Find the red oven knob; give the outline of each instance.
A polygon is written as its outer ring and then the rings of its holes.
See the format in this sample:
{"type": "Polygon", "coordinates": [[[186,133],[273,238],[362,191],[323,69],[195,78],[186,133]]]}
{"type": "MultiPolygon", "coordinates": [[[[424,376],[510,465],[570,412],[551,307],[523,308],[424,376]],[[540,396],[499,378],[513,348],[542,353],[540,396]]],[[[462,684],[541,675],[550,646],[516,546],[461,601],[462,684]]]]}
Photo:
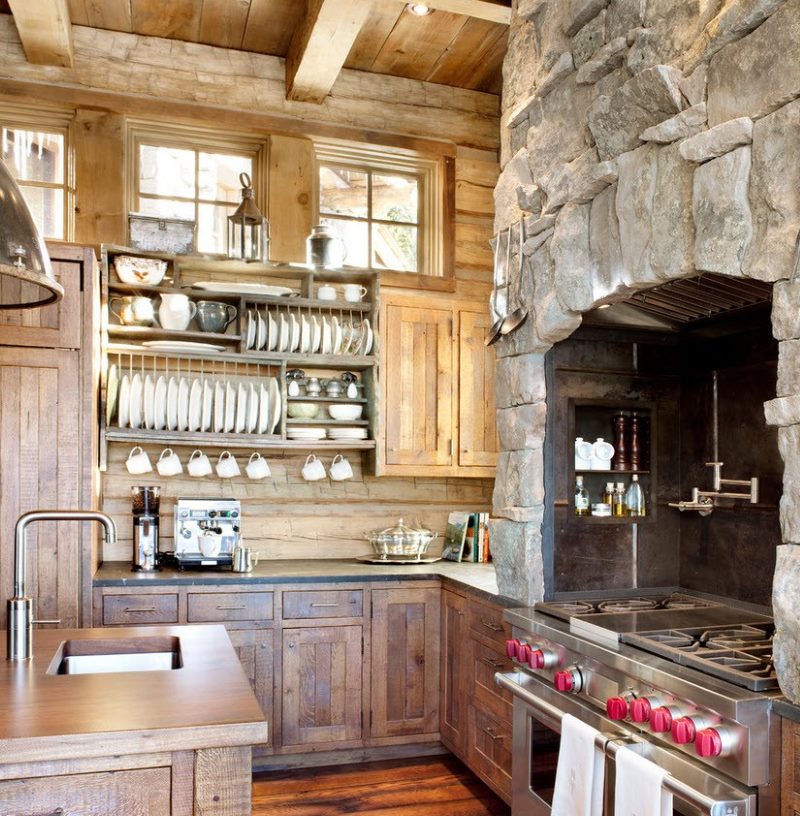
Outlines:
{"type": "Polygon", "coordinates": [[[672,721],[671,730],[672,740],[678,744],[687,744],[695,741],[696,731],[695,724],[691,717],[680,717],[672,721]]]}
{"type": "Polygon", "coordinates": [[[516,658],[518,648],[520,644],[519,639],[515,638],[506,640],[505,644],[506,652],[507,657],[512,658],[516,658]]]}
{"type": "Polygon", "coordinates": [[[517,660],[522,663],[528,663],[529,658],[531,650],[530,645],[526,642],[521,642],[517,650],[517,660]]]}
{"type": "Polygon", "coordinates": [[[634,722],[641,723],[649,721],[652,708],[650,701],[644,696],[633,701],[630,706],[630,712],[631,718],[634,722]]]}
{"type": "Polygon", "coordinates": [[[652,710],[650,716],[650,729],[655,733],[661,733],[670,732],[673,719],[673,715],[669,707],[662,706],[652,710]]]}
{"type": "Polygon", "coordinates": [[[558,664],[558,657],[556,653],[551,650],[543,648],[531,649],[529,656],[528,664],[531,668],[535,669],[552,668],[558,664]]]}
{"type": "Polygon", "coordinates": [[[554,685],[557,690],[561,692],[568,692],[577,693],[581,691],[583,684],[583,679],[578,667],[572,667],[565,670],[555,672],[554,677],[554,685]]]}
{"type": "Polygon", "coordinates": [[[722,755],[724,749],[722,737],[718,730],[714,728],[706,728],[696,733],[696,748],[697,754],[701,757],[714,757],[722,755]]]}
{"type": "Polygon", "coordinates": [[[624,697],[614,697],[608,698],[606,702],[606,710],[610,719],[615,720],[625,720],[628,715],[628,704],[624,697]]]}

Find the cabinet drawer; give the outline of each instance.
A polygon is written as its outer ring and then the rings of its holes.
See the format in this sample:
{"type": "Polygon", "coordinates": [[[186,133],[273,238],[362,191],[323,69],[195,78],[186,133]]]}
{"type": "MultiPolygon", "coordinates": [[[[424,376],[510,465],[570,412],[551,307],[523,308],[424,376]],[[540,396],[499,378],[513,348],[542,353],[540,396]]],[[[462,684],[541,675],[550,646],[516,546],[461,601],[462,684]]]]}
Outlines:
{"type": "Polygon", "coordinates": [[[475,635],[495,641],[498,645],[500,653],[505,654],[505,640],[511,638],[511,628],[503,619],[503,608],[492,606],[471,600],[468,609],[468,617],[470,632],[475,635]]]}
{"type": "Polygon", "coordinates": [[[494,676],[496,672],[508,671],[514,667],[512,661],[504,655],[500,656],[493,647],[475,639],[471,639],[469,652],[471,660],[469,672],[469,683],[475,696],[497,713],[504,712],[510,723],[511,715],[512,695],[508,690],[498,687],[494,681],[494,676]]]}
{"type": "Polygon", "coordinates": [[[104,595],[103,602],[103,625],[134,625],[154,623],[178,623],[178,594],[151,595],[135,594],[104,595]]]}
{"type": "Polygon", "coordinates": [[[506,802],[510,802],[512,759],[512,737],[510,724],[497,719],[471,705],[469,709],[468,748],[468,765],[496,791],[506,802]]]}
{"type": "Polygon", "coordinates": [[[189,623],[205,622],[252,621],[271,620],[273,616],[273,592],[242,592],[240,593],[188,593],[187,619],[189,623]]]}
{"type": "Polygon", "coordinates": [[[353,590],[290,591],[283,592],[283,619],[335,618],[346,617],[361,617],[363,608],[363,590],[353,590]]]}

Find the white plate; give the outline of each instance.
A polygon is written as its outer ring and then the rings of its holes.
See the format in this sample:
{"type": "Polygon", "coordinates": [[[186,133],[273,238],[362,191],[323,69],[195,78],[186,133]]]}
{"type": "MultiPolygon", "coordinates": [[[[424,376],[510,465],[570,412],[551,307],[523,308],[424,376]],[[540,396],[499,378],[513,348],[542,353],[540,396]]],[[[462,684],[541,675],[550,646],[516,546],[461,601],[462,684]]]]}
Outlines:
{"type": "Polygon", "coordinates": [[[331,354],[333,351],[333,344],[332,340],[333,334],[333,330],[332,326],[338,325],[336,317],[323,316],[322,320],[321,343],[320,349],[322,354],[331,354]]]}
{"type": "Polygon", "coordinates": [[[167,420],[166,425],[167,429],[172,431],[178,429],[178,382],[175,377],[170,377],[167,387],[167,420]]]}
{"type": "Polygon", "coordinates": [[[106,391],[106,426],[110,425],[117,403],[120,383],[118,369],[117,365],[111,365],[108,372],[106,391]]]}
{"type": "Polygon", "coordinates": [[[155,429],[155,383],[151,375],[149,374],[145,376],[143,394],[143,408],[145,429],[155,429]]]}
{"type": "Polygon", "coordinates": [[[255,385],[251,382],[248,389],[248,399],[247,422],[246,432],[251,433],[256,432],[259,418],[259,400],[258,391],[255,385]]]}
{"type": "Polygon", "coordinates": [[[189,423],[189,392],[190,388],[188,380],[184,377],[181,377],[178,390],[178,407],[177,430],[187,430],[189,423]]]}
{"type": "Polygon", "coordinates": [[[242,433],[246,431],[247,424],[248,402],[248,393],[246,385],[242,382],[238,383],[237,406],[235,428],[235,433],[242,433]]]}
{"type": "Polygon", "coordinates": [[[120,383],[118,401],[118,427],[123,428],[128,426],[130,414],[130,379],[128,374],[124,374],[120,383]]]}
{"type": "Polygon", "coordinates": [[[336,317],[334,316],[332,320],[332,353],[337,355],[341,353],[343,336],[342,325],[336,317]]]}
{"type": "Polygon", "coordinates": [[[193,432],[201,430],[203,407],[202,383],[200,379],[194,379],[191,384],[189,395],[188,430],[193,432]]]}
{"type": "Polygon", "coordinates": [[[281,415],[281,397],[279,384],[277,378],[271,378],[269,382],[269,401],[271,410],[270,433],[274,433],[280,421],[281,415]]]}
{"type": "Polygon", "coordinates": [[[317,316],[312,316],[311,320],[312,324],[312,338],[310,352],[313,353],[318,353],[320,350],[322,339],[322,326],[320,320],[317,316]]]}
{"type": "Polygon", "coordinates": [[[289,351],[293,352],[299,349],[300,343],[300,337],[301,333],[300,328],[300,324],[296,316],[292,312],[289,317],[291,331],[289,347],[289,351]]]}
{"type": "Polygon", "coordinates": [[[259,388],[260,395],[259,404],[259,413],[257,431],[260,434],[266,433],[269,428],[271,416],[270,409],[269,391],[265,383],[262,381],[259,388]]]}
{"type": "Polygon", "coordinates": [[[315,441],[323,439],[326,437],[326,431],[324,428],[316,429],[294,428],[290,428],[286,430],[288,439],[302,440],[300,441],[310,440],[315,441]]]}
{"type": "Polygon", "coordinates": [[[216,381],[214,385],[214,413],[213,428],[215,433],[219,433],[223,432],[225,423],[225,389],[222,382],[216,381]]]}
{"type": "Polygon", "coordinates": [[[268,329],[267,338],[267,346],[268,350],[273,351],[277,348],[279,340],[279,334],[278,323],[274,317],[268,312],[267,315],[268,329]]]}
{"type": "Polygon", "coordinates": [[[343,431],[346,429],[330,429],[328,435],[330,439],[337,440],[358,440],[367,439],[367,428],[360,428],[358,429],[352,429],[353,433],[347,433],[343,431]]]}
{"type": "Polygon", "coordinates": [[[166,428],[167,379],[163,376],[159,376],[156,382],[154,399],[155,403],[154,416],[154,429],[159,430],[166,428]]]}
{"type": "Polygon", "coordinates": [[[255,295],[278,296],[284,296],[293,294],[293,289],[284,286],[244,283],[234,283],[205,281],[192,284],[192,288],[200,289],[211,292],[220,293],[249,294],[255,295]]]}
{"type": "Polygon", "coordinates": [[[139,428],[142,424],[142,408],[143,382],[141,374],[138,373],[133,375],[131,382],[130,397],[130,412],[129,423],[131,428],[139,428]]]}
{"type": "Polygon", "coordinates": [[[368,319],[365,318],[362,325],[362,330],[365,334],[361,350],[362,355],[368,355],[371,353],[373,344],[374,336],[372,328],[368,319]]]}
{"type": "Polygon", "coordinates": [[[259,313],[257,316],[257,323],[256,342],[255,346],[257,350],[263,350],[266,344],[267,323],[259,313]]]}
{"type": "Polygon", "coordinates": [[[256,322],[253,315],[252,310],[248,310],[247,315],[246,342],[246,349],[255,349],[256,331],[256,322]]]}
{"type": "Polygon", "coordinates": [[[206,352],[220,352],[225,350],[226,347],[207,343],[186,341],[155,340],[153,341],[145,341],[141,344],[148,348],[160,351],[206,352]]]}
{"type": "Polygon", "coordinates": [[[202,409],[200,430],[204,432],[210,431],[212,427],[213,411],[213,387],[208,379],[203,379],[202,409]]]}
{"type": "Polygon", "coordinates": [[[301,353],[310,353],[311,351],[312,330],[310,321],[305,315],[301,315],[300,322],[300,344],[299,349],[301,353]]]}
{"type": "Polygon", "coordinates": [[[285,315],[281,314],[279,317],[279,337],[277,345],[277,351],[283,352],[288,351],[290,335],[290,329],[289,322],[285,315]]]}
{"type": "Polygon", "coordinates": [[[224,432],[232,432],[235,426],[236,410],[236,392],[234,387],[229,381],[226,385],[224,429],[224,432]]]}

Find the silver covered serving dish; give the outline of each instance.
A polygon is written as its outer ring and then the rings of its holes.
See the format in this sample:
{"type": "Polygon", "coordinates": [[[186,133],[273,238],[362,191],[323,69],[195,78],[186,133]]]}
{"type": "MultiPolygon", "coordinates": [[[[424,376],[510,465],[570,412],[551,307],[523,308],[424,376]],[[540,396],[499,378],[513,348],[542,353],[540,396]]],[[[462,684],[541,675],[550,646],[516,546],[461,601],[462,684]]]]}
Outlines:
{"type": "Polygon", "coordinates": [[[397,526],[365,533],[365,536],[371,545],[375,554],[382,557],[420,558],[425,555],[432,541],[438,537],[438,533],[422,528],[415,528],[404,524],[403,519],[399,519],[397,526]]]}

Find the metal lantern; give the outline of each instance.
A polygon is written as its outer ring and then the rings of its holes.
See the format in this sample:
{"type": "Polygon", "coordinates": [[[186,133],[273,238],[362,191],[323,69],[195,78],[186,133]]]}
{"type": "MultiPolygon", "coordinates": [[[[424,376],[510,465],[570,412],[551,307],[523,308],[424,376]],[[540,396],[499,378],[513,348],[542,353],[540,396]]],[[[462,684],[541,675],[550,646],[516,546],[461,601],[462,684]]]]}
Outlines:
{"type": "Polygon", "coordinates": [[[58,301],[63,295],[63,288],[55,279],[45,245],[37,229],[27,204],[11,173],[0,159],[0,309],[21,309],[34,308],[58,301]]]}
{"type": "Polygon", "coordinates": [[[247,173],[240,173],[240,180],[242,187],[242,201],[234,213],[228,217],[228,256],[232,258],[255,262],[267,262],[268,258],[269,234],[269,226],[268,222],[256,205],[250,177],[247,173]]]}

